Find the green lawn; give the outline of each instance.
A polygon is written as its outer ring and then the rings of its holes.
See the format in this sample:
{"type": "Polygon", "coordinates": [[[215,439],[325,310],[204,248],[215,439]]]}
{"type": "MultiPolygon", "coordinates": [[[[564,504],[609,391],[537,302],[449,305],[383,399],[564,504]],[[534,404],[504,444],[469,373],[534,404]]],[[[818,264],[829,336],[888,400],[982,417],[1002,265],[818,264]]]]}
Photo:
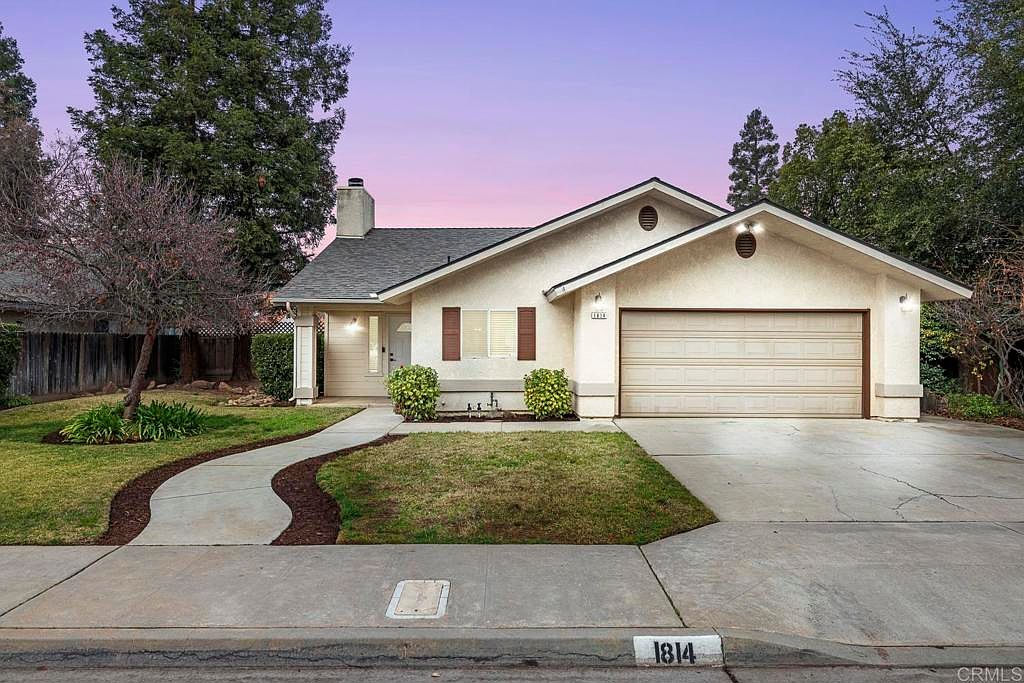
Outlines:
{"type": "Polygon", "coordinates": [[[223,394],[154,391],[145,393],[143,399],[186,400],[203,408],[209,415],[210,430],[201,435],[177,441],[101,446],[71,445],[47,445],[40,442],[43,436],[60,428],[68,418],[90,405],[119,398],[110,396],[81,398],[0,411],[0,544],[63,544],[86,543],[105,532],[111,499],[122,486],[140,474],[171,461],[199,453],[320,429],[358,411],[354,408],[242,408],[213,405],[223,394]]]}
{"type": "Polygon", "coordinates": [[[413,434],[401,440],[352,453],[325,464],[318,474],[318,484],[338,501],[342,519],[338,543],[498,543],[641,544],[714,522],[714,514],[624,433],[523,432],[498,434],[441,433],[413,434]]]}

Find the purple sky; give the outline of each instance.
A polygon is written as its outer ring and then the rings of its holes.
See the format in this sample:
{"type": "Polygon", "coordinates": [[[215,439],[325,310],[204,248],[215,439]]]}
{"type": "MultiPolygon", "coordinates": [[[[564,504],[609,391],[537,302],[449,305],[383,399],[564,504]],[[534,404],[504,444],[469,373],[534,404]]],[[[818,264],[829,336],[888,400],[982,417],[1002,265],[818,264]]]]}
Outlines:
{"type": "MultiPolygon", "coordinates": [[[[347,124],[334,158],[340,182],[352,175],[362,176],[375,199],[378,225],[533,225],[654,175],[722,204],[728,189],[728,155],[746,114],[757,105],[769,115],[784,142],[799,122],[816,122],[850,102],[833,78],[844,49],[864,48],[863,12],[880,10],[883,0],[671,1],[524,0],[515,2],[358,0],[329,2],[336,40],[354,46],[347,124]]],[[[0,11],[0,20],[20,44],[28,73],[39,85],[38,113],[47,134],[70,130],[66,106],[88,107],[92,102],[82,33],[110,23],[109,0],[9,0],[0,11]]],[[[926,29],[939,6],[934,0],[890,0],[887,5],[900,26],[926,29]]]]}

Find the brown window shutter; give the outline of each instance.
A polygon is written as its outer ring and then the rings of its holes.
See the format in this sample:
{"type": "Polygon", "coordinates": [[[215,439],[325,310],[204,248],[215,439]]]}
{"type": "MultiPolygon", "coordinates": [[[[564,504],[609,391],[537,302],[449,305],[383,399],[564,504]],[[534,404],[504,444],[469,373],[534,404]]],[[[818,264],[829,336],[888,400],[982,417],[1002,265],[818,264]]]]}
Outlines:
{"type": "Polygon", "coordinates": [[[442,360],[460,360],[461,354],[461,317],[460,308],[456,307],[444,307],[442,310],[442,360]]]}
{"type": "Polygon", "coordinates": [[[518,311],[518,342],[517,346],[518,350],[518,360],[536,360],[536,309],[532,307],[521,307],[517,309],[518,311]]]}

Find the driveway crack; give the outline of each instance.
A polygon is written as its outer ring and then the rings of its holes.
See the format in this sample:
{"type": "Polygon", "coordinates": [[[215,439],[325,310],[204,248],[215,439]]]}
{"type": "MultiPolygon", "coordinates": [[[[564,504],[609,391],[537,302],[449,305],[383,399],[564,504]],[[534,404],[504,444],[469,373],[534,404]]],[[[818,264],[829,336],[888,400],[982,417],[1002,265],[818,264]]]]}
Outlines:
{"type": "Polygon", "coordinates": [[[958,509],[970,512],[969,510],[947,499],[948,494],[942,494],[933,492],[914,485],[904,480],[872,470],[863,466],[859,466],[861,470],[899,483],[923,494],[900,504],[897,508],[906,503],[926,495],[931,496],[941,501],[958,509]]]}
{"type": "Polygon", "coordinates": [[[841,509],[835,489],[832,485],[829,488],[833,499],[835,511],[852,521],[856,521],[855,518],[850,515],[841,509]]]}

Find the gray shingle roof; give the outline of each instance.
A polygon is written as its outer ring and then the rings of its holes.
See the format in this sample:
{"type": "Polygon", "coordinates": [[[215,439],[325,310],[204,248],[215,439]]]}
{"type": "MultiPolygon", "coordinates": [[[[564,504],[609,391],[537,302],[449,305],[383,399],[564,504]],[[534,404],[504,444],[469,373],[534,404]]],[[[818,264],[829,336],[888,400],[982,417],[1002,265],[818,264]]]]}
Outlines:
{"type": "Polygon", "coordinates": [[[273,295],[276,300],[370,298],[377,292],[457,259],[519,234],[529,228],[376,228],[360,239],[336,238],[300,272],[273,295]]]}

